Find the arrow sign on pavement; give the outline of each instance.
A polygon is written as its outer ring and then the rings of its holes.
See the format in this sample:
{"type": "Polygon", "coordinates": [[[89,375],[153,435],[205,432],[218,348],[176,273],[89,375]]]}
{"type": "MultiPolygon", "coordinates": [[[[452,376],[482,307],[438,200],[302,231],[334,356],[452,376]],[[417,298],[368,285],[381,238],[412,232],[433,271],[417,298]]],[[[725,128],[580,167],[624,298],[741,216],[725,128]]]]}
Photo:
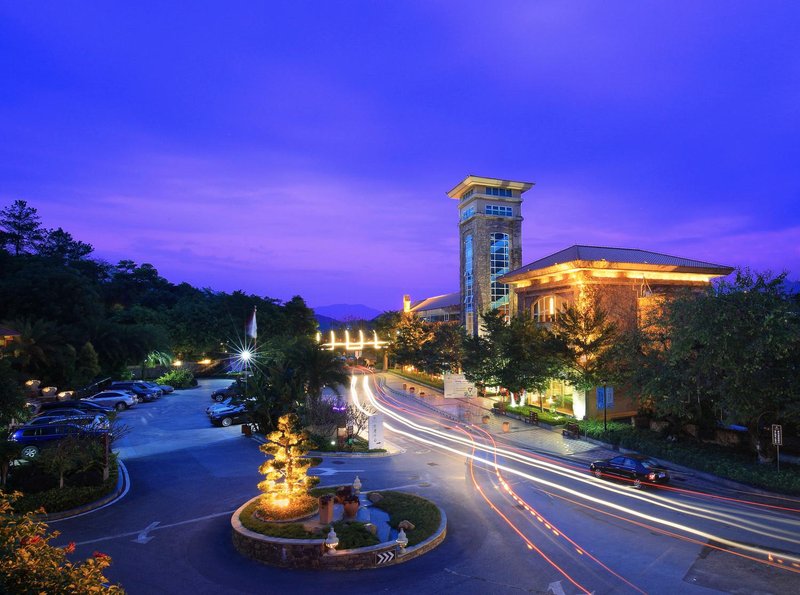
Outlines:
{"type": "Polygon", "coordinates": [[[157,521],[152,523],[138,534],[136,539],[132,541],[141,544],[145,544],[154,538],[147,534],[157,527],[161,523],[157,521]]]}

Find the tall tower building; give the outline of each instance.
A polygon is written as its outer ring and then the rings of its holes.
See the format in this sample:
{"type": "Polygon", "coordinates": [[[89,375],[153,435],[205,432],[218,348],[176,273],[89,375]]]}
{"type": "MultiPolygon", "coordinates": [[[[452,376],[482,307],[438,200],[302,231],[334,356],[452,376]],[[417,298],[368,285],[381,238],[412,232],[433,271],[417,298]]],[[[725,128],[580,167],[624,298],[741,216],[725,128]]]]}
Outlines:
{"type": "Polygon", "coordinates": [[[515,310],[515,294],[508,285],[496,281],[499,277],[522,266],[521,241],[521,214],[522,194],[532,187],[533,183],[519,182],[470,175],[447,193],[449,197],[459,201],[460,276],[461,320],[469,335],[478,334],[480,325],[479,313],[492,309],[500,309],[509,317],[515,310]]]}

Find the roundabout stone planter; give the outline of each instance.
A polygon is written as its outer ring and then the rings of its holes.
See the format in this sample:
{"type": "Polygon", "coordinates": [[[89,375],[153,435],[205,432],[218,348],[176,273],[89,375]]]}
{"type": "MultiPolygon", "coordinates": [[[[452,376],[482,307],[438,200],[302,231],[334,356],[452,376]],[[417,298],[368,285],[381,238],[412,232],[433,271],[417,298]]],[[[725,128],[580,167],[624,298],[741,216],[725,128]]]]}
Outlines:
{"type": "Polygon", "coordinates": [[[396,541],[389,541],[372,546],[345,550],[326,551],[325,539],[292,539],[268,536],[252,531],[243,526],[239,518],[243,510],[261,496],[257,496],[241,505],[233,514],[231,520],[233,545],[241,555],[259,562],[279,567],[297,569],[346,570],[372,569],[402,563],[424,554],[438,546],[446,537],[447,520],[444,511],[440,508],[441,521],[435,533],[421,543],[402,549],[396,541]]]}

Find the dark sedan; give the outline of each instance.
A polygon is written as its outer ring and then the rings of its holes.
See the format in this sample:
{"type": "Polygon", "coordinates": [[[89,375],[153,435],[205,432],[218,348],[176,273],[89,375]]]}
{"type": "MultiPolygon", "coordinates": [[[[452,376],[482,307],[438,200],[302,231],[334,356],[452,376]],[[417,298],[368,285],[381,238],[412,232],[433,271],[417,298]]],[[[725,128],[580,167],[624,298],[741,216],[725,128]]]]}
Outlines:
{"type": "Polygon", "coordinates": [[[210,415],[210,420],[214,425],[228,427],[234,424],[250,423],[249,413],[244,405],[238,405],[240,406],[231,407],[218,411],[216,411],[210,415]]]}
{"type": "Polygon", "coordinates": [[[667,469],[653,459],[640,455],[622,455],[609,459],[592,462],[589,469],[597,478],[620,478],[630,483],[636,488],[640,488],[646,484],[656,485],[669,482],[670,477],[667,469]]]}
{"type": "Polygon", "coordinates": [[[221,402],[230,397],[239,398],[242,396],[242,391],[240,385],[235,382],[228,387],[216,390],[211,393],[211,399],[217,402],[221,402]]]}

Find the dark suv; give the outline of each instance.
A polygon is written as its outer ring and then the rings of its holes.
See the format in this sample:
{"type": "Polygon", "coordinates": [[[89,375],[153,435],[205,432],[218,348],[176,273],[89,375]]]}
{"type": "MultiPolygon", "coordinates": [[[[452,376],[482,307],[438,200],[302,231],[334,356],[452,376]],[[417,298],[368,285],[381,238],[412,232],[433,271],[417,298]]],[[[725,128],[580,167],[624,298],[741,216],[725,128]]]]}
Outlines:
{"type": "Polygon", "coordinates": [[[83,426],[72,423],[55,423],[46,425],[23,426],[12,432],[8,440],[21,445],[21,454],[24,458],[31,459],[36,457],[42,449],[70,436],[81,438],[101,438],[109,433],[108,429],[91,426],[83,426]]]}

